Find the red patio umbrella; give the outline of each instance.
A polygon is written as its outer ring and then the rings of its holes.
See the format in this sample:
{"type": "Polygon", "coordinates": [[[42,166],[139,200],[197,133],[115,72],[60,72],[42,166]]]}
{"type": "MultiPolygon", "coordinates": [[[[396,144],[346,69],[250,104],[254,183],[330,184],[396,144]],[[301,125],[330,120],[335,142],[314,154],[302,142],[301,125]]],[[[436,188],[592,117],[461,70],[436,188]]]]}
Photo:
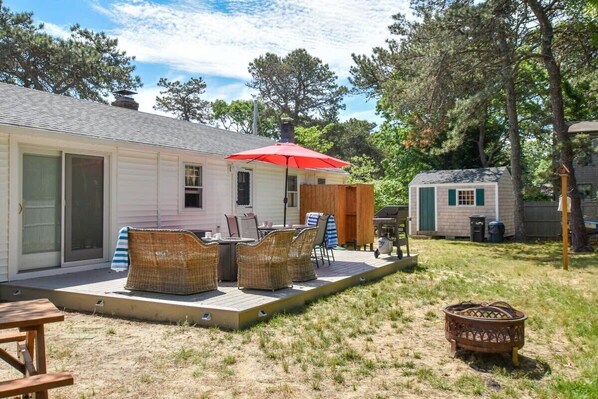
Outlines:
{"type": "Polygon", "coordinates": [[[286,222],[288,171],[289,166],[301,169],[340,168],[350,165],[349,163],[333,157],[305,148],[293,143],[276,143],[273,145],[229,155],[224,159],[236,160],[261,161],[278,165],[285,166],[284,201],[284,209],[283,226],[286,222]]]}

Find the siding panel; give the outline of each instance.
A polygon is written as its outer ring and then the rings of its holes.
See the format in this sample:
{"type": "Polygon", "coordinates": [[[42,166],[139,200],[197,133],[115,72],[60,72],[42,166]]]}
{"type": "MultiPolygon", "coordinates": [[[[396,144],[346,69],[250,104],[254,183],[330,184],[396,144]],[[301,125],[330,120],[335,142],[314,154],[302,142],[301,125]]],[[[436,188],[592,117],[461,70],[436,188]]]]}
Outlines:
{"type": "Polygon", "coordinates": [[[136,227],[157,227],[157,154],[153,153],[132,151],[125,151],[121,150],[118,152],[117,169],[117,199],[118,203],[117,228],[128,225],[136,227]]]}
{"type": "Polygon", "coordinates": [[[8,281],[8,275],[8,213],[9,179],[9,160],[8,135],[4,134],[0,134],[0,281],[8,281]]]}

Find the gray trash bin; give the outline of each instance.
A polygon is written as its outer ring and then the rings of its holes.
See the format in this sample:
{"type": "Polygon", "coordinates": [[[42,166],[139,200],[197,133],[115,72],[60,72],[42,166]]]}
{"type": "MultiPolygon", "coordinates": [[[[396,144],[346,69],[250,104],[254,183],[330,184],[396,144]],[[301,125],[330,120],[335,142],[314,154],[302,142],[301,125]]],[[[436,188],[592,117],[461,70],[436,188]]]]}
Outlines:
{"type": "Polygon", "coordinates": [[[484,242],[485,238],[485,216],[479,215],[470,215],[470,240],[476,242],[484,242]]]}
{"type": "Polygon", "coordinates": [[[505,227],[503,223],[499,221],[493,221],[488,224],[488,239],[490,242],[497,243],[503,242],[504,238],[505,227]]]}

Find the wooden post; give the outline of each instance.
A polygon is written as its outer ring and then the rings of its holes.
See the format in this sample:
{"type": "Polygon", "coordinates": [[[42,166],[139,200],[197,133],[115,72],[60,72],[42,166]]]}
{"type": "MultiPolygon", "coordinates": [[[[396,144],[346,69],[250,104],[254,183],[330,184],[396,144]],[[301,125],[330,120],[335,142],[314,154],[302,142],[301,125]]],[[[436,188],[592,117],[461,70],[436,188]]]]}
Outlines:
{"type": "Polygon", "coordinates": [[[568,178],[569,170],[563,165],[561,165],[558,170],[558,172],[561,177],[561,200],[562,224],[562,235],[563,239],[562,256],[563,270],[568,270],[568,248],[569,244],[568,233],[568,199],[567,195],[568,191],[568,178]]]}

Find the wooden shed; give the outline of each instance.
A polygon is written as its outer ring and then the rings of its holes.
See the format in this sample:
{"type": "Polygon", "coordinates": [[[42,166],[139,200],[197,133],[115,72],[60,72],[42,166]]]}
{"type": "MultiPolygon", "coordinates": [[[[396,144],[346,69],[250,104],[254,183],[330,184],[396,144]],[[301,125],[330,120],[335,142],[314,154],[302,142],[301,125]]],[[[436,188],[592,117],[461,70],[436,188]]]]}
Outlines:
{"type": "Polygon", "coordinates": [[[466,237],[470,236],[470,216],[476,215],[485,216],[486,229],[490,221],[501,221],[505,226],[505,236],[514,236],[514,198],[511,175],[506,167],[451,170],[429,171],[419,173],[409,184],[409,202],[410,230],[412,234],[432,236],[466,237]]]}
{"type": "Polygon", "coordinates": [[[301,185],[300,213],[304,215],[309,212],[320,212],[334,215],[337,226],[339,245],[352,245],[356,247],[369,244],[373,244],[374,236],[373,218],[374,214],[374,194],[373,185],[367,184],[337,185],[306,185],[301,185]]]}

